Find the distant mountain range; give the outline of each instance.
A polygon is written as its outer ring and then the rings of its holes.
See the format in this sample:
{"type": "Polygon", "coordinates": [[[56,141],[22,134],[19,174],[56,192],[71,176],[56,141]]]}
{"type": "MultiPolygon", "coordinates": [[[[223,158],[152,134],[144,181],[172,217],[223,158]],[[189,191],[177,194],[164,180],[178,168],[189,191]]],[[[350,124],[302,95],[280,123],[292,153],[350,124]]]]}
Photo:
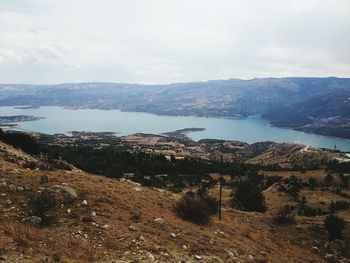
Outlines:
{"type": "Polygon", "coordinates": [[[76,108],[117,109],[125,111],[147,112],[166,115],[189,115],[219,117],[244,117],[257,114],[261,115],[275,125],[321,134],[350,138],[349,117],[350,113],[349,108],[350,78],[268,78],[245,80],[238,79],[220,80],[162,85],[150,85],[107,83],[74,83],[50,85],[0,84],[0,106],[9,106],[31,105],[35,107],[40,106],[60,106],[76,108]]]}

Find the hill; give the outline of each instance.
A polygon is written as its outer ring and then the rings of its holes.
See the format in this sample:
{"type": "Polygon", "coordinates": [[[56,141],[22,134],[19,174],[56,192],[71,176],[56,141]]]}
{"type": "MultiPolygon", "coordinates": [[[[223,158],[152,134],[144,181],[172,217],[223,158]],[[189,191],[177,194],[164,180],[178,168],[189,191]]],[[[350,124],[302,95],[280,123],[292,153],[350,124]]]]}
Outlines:
{"type": "Polygon", "coordinates": [[[269,120],[273,125],[292,128],[298,130],[330,136],[340,137],[350,139],[350,91],[335,91],[337,92],[330,93],[320,96],[313,97],[304,101],[293,104],[289,106],[271,110],[264,114],[263,116],[269,120]]]}
{"type": "Polygon", "coordinates": [[[331,78],[268,78],[245,80],[238,79],[218,80],[203,82],[181,83],[162,85],[148,85],[96,82],[98,83],[70,83],[54,85],[40,85],[0,84],[0,106],[21,106],[25,108],[44,106],[60,106],[74,108],[117,109],[125,111],[146,112],[164,115],[189,115],[219,117],[244,117],[258,114],[262,114],[275,125],[288,127],[321,134],[349,138],[348,128],[343,128],[349,123],[347,118],[328,119],[332,116],[337,116],[337,109],[330,105],[338,102],[339,94],[350,92],[350,79],[330,77],[331,78]],[[325,98],[334,98],[323,111],[317,111],[310,123],[310,109],[323,107],[325,98]]]}
{"type": "MultiPolygon", "coordinates": [[[[56,168],[48,170],[44,166],[27,168],[26,161],[40,163],[45,161],[29,155],[0,142],[0,253],[0,258],[5,262],[224,262],[325,262],[326,251],[322,244],[327,241],[320,217],[312,218],[298,217],[296,225],[279,226],[273,220],[273,211],[291,198],[287,195],[277,191],[274,187],[267,189],[265,193],[270,210],[265,214],[239,211],[229,207],[226,201],[229,196],[229,189],[224,188],[223,218],[221,222],[214,216],[209,226],[199,226],[181,219],[173,212],[173,207],[184,193],[176,194],[163,189],[149,188],[127,180],[117,180],[85,173],[79,169],[61,170],[56,168]],[[42,226],[40,217],[33,216],[30,212],[33,207],[30,199],[43,192],[48,193],[48,202],[55,202],[48,210],[48,221],[42,226]]],[[[217,188],[213,188],[210,193],[218,195],[217,188]]]]}

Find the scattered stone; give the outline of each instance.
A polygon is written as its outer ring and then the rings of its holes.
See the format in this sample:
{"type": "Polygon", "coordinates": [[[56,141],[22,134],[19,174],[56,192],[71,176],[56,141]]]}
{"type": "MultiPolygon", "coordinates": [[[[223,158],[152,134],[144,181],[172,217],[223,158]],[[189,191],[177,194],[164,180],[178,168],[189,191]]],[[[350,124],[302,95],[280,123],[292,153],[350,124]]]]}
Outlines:
{"type": "Polygon", "coordinates": [[[32,191],[33,189],[31,185],[25,185],[24,188],[24,190],[28,192],[28,191],[32,191]]]}
{"type": "Polygon", "coordinates": [[[149,252],[148,253],[148,257],[151,262],[155,261],[155,258],[153,254],[149,252]]]}
{"type": "Polygon", "coordinates": [[[143,189],[139,187],[136,187],[132,189],[135,190],[137,192],[143,191],[141,190],[143,189]]]}
{"type": "Polygon", "coordinates": [[[24,191],[24,188],[22,187],[17,187],[17,191],[22,192],[24,191]]]}
{"type": "Polygon", "coordinates": [[[71,214],[71,209],[67,209],[67,213],[70,214],[71,214]]]}
{"type": "Polygon", "coordinates": [[[311,248],[315,251],[319,252],[321,250],[316,246],[314,246],[311,248]]]}
{"type": "Polygon", "coordinates": [[[50,193],[50,194],[55,201],[56,204],[69,203],[73,201],[77,198],[77,194],[76,194],[75,190],[69,187],[60,185],[56,185],[52,187],[47,189],[50,193]]]}
{"type": "Polygon", "coordinates": [[[131,225],[129,225],[128,229],[129,227],[129,230],[133,231],[137,231],[138,230],[135,226],[131,225]]]}
{"type": "Polygon", "coordinates": [[[197,255],[196,255],[193,257],[197,260],[201,260],[203,258],[201,256],[197,255]]]}
{"type": "Polygon", "coordinates": [[[94,217],[96,217],[96,212],[94,211],[90,214],[94,217]]]}
{"type": "Polygon", "coordinates": [[[8,184],[8,190],[11,192],[15,192],[17,188],[16,187],[14,184],[10,184],[9,186],[8,184]]]}
{"type": "Polygon", "coordinates": [[[329,260],[333,259],[334,255],[329,253],[325,255],[325,259],[329,260]]]}
{"type": "Polygon", "coordinates": [[[171,233],[170,235],[172,238],[176,238],[176,234],[175,233],[171,233]]]}
{"type": "Polygon", "coordinates": [[[153,222],[156,222],[158,224],[164,224],[165,222],[163,218],[157,218],[153,220],[155,221],[153,222]]]}
{"type": "Polygon", "coordinates": [[[83,200],[81,204],[84,206],[87,206],[88,204],[87,200],[83,200]]]}
{"type": "Polygon", "coordinates": [[[186,250],[187,248],[187,246],[185,245],[183,245],[183,249],[186,250]]]}
{"type": "Polygon", "coordinates": [[[104,229],[108,229],[109,227],[110,226],[106,224],[101,227],[104,229]]]}
{"type": "Polygon", "coordinates": [[[30,219],[30,222],[33,224],[39,225],[41,222],[41,217],[36,216],[32,216],[30,219]]]}

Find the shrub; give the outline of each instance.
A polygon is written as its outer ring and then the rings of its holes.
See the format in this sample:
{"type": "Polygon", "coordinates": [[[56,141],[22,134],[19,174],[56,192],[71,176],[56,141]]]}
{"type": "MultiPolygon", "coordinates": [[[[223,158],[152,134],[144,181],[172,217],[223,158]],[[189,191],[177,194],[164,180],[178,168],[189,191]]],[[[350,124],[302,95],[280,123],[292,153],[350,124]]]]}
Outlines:
{"type": "Polygon", "coordinates": [[[344,210],[348,208],[350,204],[348,202],[344,201],[337,201],[335,202],[331,202],[329,209],[331,213],[333,213],[339,210],[344,210]]]}
{"type": "Polygon", "coordinates": [[[284,207],[280,208],[277,212],[274,217],[275,222],[279,224],[288,224],[293,223],[295,222],[295,218],[294,207],[289,205],[285,205],[284,207]]]}
{"type": "Polygon", "coordinates": [[[334,178],[333,177],[331,174],[327,174],[324,179],[324,181],[326,185],[330,185],[333,181],[334,178]]]}
{"type": "Polygon", "coordinates": [[[25,152],[36,155],[40,153],[39,145],[37,141],[30,135],[25,133],[12,131],[10,132],[4,132],[1,128],[0,130],[0,141],[1,141],[10,145],[11,145],[16,148],[19,148],[25,152]]]}
{"type": "Polygon", "coordinates": [[[317,185],[317,180],[315,178],[311,177],[308,179],[309,186],[311,190],[314,190],[317,185]]]}
{"type": "Polygon", "coordinates": [[[267,208],[266,206],[265,199],[260,188],[257,186],[258,185],[249,179],[239,183],[237,188],[236,191],[232,192],[231,197],[231,205],[232,207],[240,209],[244,211],[266,212],[267,208]]]}
{"type": "Polygon", "coordinates": [[[345,221],[335,215],[329,215],[325,220],[324,225],[327,231],[328,231],[329,239],[329,240],[342,239],[342,231],[344,230],[345,226],[345,221]]]}
{"type": "Polygon", "coordinates": [[[174,208],[175,211],[182,219],[190,221],[197,224],[202,224],[204,225],[210,223],[210,216],[216,212],[217,208],[217,200],[214,206],[214,198],[207,195],[205,197],[198,195],[192,191],[188,191],[179,202],[178,202],[174,208]],[[216,207],[216,209],[213,208],[216,207]]]}
{"type": "Polygon", "coordinates": [[[300,177],[292,176],[285,179],[285,183],[287,184],[286,193],[287,193],[293,197],[296,198],[299,196],[299,192],[302,187],[302,180],[300,177]]]}

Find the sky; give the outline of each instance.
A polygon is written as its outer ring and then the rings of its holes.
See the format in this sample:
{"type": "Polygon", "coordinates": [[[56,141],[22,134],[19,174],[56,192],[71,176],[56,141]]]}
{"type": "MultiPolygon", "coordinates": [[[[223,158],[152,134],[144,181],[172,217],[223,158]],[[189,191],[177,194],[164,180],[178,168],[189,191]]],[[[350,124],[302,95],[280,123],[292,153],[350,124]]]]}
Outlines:
{"type": "Polygon", "coordinates": [[[350,0],[165,0],[0,0],[0,83],[25,83],[42,84],[89,81],[98,81],[148,84],[199,81],[214,79],[301,76],[326,76],[350,77],[350,0]]]}

